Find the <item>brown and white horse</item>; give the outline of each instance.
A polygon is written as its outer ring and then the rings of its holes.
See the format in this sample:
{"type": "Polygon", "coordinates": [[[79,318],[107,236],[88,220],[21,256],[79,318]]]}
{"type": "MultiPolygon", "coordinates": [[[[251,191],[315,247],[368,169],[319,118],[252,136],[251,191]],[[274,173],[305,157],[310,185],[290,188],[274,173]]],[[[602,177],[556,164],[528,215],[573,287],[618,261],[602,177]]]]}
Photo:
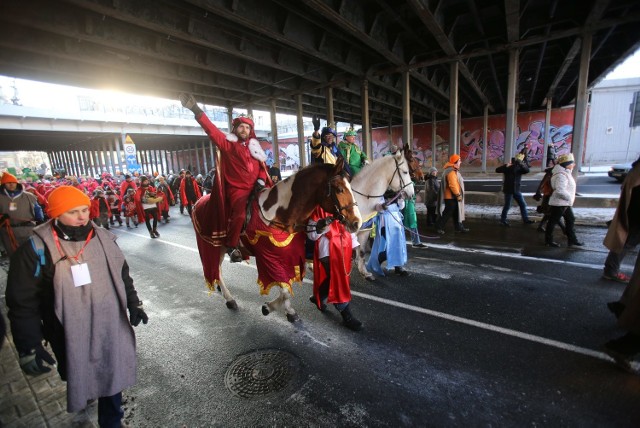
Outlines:
{"type": "MultiPolygon", "coordinates": [[[[403,197],[410,198],[416,193],[411,178],[411,173],[416,166],[411,150],[406,146],[404,150],[398,150],[395,154],[384,156],[375,160],[370,164],[364,167],[351,181],[351,187],[363,219],[365,223],[376,215],[376,206],[387,189],[402,193],[403,197]]],[[[371,227],[359,230],[357,235],[360,245],[356,254],[356,262],[360,273],[368,280],[374,280],[374,276],[366,269],[365,256],[366,245],[371,229],[371,227]]]]}
{"type": "MultiPolygon", "coordinates": [[[[299,317],[291,304],[293,282],[301,282],[305,274],[305,246],[307,222],[314,209],[319,205],[335,219],[341,221],[350,232],[356,232],[363,223],[341,160],[335,165],[317,164],[306,167],[272,187],[263,190],[254,202],[252,214],[242,238],[245,249],[255,257],[261,294],[268,295],[271,288],[276,285],[279,289],[279,296],[261,306],[264,315],[283,307],[290,322],[298,321],[299,317]]],[[[223,243],[226,233],[222,231],[213,231],[205,226],[207,221],[215,216],[221,202],[206,195],[194,206],[193,221],[200,255],[207,285],[213,292],[218,286],[229,309],[237,309],[237,304],[221,276],[221,268],[226,248],[223,243]]]]}

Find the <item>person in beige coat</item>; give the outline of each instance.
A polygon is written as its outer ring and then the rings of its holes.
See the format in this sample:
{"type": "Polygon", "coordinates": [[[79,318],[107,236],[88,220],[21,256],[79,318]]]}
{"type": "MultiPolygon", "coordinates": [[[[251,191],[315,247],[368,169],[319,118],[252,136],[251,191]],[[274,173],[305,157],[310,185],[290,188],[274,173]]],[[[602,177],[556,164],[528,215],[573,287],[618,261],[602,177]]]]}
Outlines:
{"type": "Polygon", "coordinates": [[[617,209],[606,236],[603,243],[610,250],[604,265],[604,271],[602,277],[605,279],[624,283],[628,283],[630,279],[629,276],[619,271],[621,263],[628,251],[634,249],[640,242],[640,229],[630,229],[630,220],[628,211],[630,200],[630,196],[634,189],[640,187],[640,158],[634,162],[622,186],[621,193],[617,209]]]}
{"type": "Polygon", "coordinates": [[[48,199],[48,213],[52,220],[34,228],[32,237],[17,249],[11,259],[7,282],[6,299],[13,338],[19,357],[20,366],[28,375],[38,375],[51,370],[43,363],[55,364],[54,360],[42,344],[43,339],[49,342],[58,362],[57,368],[61,378],[67,382],[67,411],[79,412],[86,408],[89,400],[98,399],[98,422],[100,427],[120,427],[123,414],[121,406],[122,391],[136,383],[136,342],[133,327],[148,321],[129,274],[129,267],[114,235],[89,221],[90,199],[81,191],[71,186],[62,186],[52,191],[48,199]]]}
{"type": "MultiPolygon", "coordinates": [[[[619,302],[609,303],[609,308],[618,318],[618,326],[626,330],[626,334],[619,338],[607,342],[604,346],[604,351],[613,358],[620,367],[628,371],[634,371],[630,361],[640,352],[640,255],[636,260],[632,276],[619,302]]],[[[624,225],[627,229],[629,234],[637,233],[640,229],[640,188],[638,184],[640,180],[640,159],[633,164],[633,169],[625,180],[616,216],[619,225],[624,225]],[[619,207],[625,207],[622,211],[619,207]]]]}

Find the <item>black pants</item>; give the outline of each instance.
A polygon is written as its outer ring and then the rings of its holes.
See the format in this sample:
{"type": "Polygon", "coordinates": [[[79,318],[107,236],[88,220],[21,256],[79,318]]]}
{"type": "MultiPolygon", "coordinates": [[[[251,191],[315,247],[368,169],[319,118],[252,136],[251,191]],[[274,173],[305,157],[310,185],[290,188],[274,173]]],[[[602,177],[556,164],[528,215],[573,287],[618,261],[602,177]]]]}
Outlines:
{"type": "Polygon", "coordinates": [[[431,226],[436,224],[437,220],[437,205],[427,205],[427,226],[431,226]]]}
{"type": "Polygon", "coordinates": [[[440,218],[436,223],[436,229],[443,229],[451,216],[453,216],[454,226],[456,230],[462,230],[462,224],[459,219],[459,214],[458,203],[457,199],[445,199],[444,202],[445,207],[443,212],[440,218]]]}
{"type": "Polygon", "coordinates": [[[121,392],[108,397],[102,397],[98,398],[98,423],[101,428],[115,428],[121,426],[121,420],[124,415],[124,413],[121,407],[122,399],[122,394],[121,392]]]}
{"type": "Polygon", "coordinates": [[[149,232],[157,230],[157,208],[152,208],[150,209],[146,209],[144,210],[145,216],[145,221],[147,228],[149,232]],[[151,221],[152,219],[152,223],[151,225],[151,221]]]}
{"type": "Polygon", "coordinates": [[[550,211],[548,223],[545,234],[545,242],[549,243],[553,242],[553,233],[555,226],[559,223],[561,218],[563,218],[565,222],[565,233],[567,236],[569,244],[577,242],[577,238],[575,232],[575,216],[571,207],[550,206],[550,211]]]}

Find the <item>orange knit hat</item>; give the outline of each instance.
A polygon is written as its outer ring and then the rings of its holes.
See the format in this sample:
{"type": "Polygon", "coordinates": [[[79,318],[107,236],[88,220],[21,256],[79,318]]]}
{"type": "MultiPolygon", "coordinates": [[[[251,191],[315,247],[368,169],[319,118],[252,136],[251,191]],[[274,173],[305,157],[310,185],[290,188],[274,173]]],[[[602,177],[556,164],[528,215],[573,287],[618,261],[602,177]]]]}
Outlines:
{"type": "Polygon", "coordinates": [[[71,186],[60,186],[51,192],[48,198],[48,207],[47,212],[50,218],[56,218],[70,210],[80,206],[90,206],[91,202],[88,196],[76,188],[71,186]]]}
{"type": "Polygon", "coordinates": [[[452,154],[449,159],[449,163],[454,164],[459,160],[460,160],[460,156],[457,154],[452,154]]]}
{"type": "Polygon", "coordinates": [[[5,185],[3,184],[12,183],[18,183],[17,179],[15,176],[8,172],[4,172],[1,179],[0,184],[5,185]]]}

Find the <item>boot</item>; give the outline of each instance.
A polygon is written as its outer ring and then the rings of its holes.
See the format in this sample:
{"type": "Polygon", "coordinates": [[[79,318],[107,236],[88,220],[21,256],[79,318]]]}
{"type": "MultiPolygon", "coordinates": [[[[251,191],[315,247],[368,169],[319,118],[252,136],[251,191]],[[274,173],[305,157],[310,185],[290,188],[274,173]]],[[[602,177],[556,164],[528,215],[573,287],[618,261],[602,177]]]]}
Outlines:
{"type": "Polygon", "coordinates": [[[156,238],[160,237],[160,235],[155,228],[152,232],[155,236],[156,238]]]}
{"type": "Polygon", "coordinates": [[[313,303],[321,312],[325,312],[327,306],[324,301],[321,300],[321,305],[318,307],[317,303],[316,298],[313,294],[309,299],[311,303],[313,303]]]}
{"type": "Polygon", "coordinates": [[[227,253],[229,255],[231,263],[235,263],[242,262],[243,258],[239,248],[235,247],[232,247],[228,248],[227,253]]]}
{"type": "Polygon", "coordinates": [[[350,304],[340,312],[343,319],[345,326],[351,330],[358,331],[362,329],[362,323],[353,316],[350,311],[350,304]]]}
{"type": "Polygon", "coordinates": [[[154,231],[149,231],[150,236],[152,239],[156,239],[157,238],[153,232],[154,231]]]}
{"type": "Polygon", "coordinates": [[[409,272],[405,269],[403,267],[397,266],[394,269],[396,274],[400,275],[401,276],[408,276],[409,274],[409,272]]]}

